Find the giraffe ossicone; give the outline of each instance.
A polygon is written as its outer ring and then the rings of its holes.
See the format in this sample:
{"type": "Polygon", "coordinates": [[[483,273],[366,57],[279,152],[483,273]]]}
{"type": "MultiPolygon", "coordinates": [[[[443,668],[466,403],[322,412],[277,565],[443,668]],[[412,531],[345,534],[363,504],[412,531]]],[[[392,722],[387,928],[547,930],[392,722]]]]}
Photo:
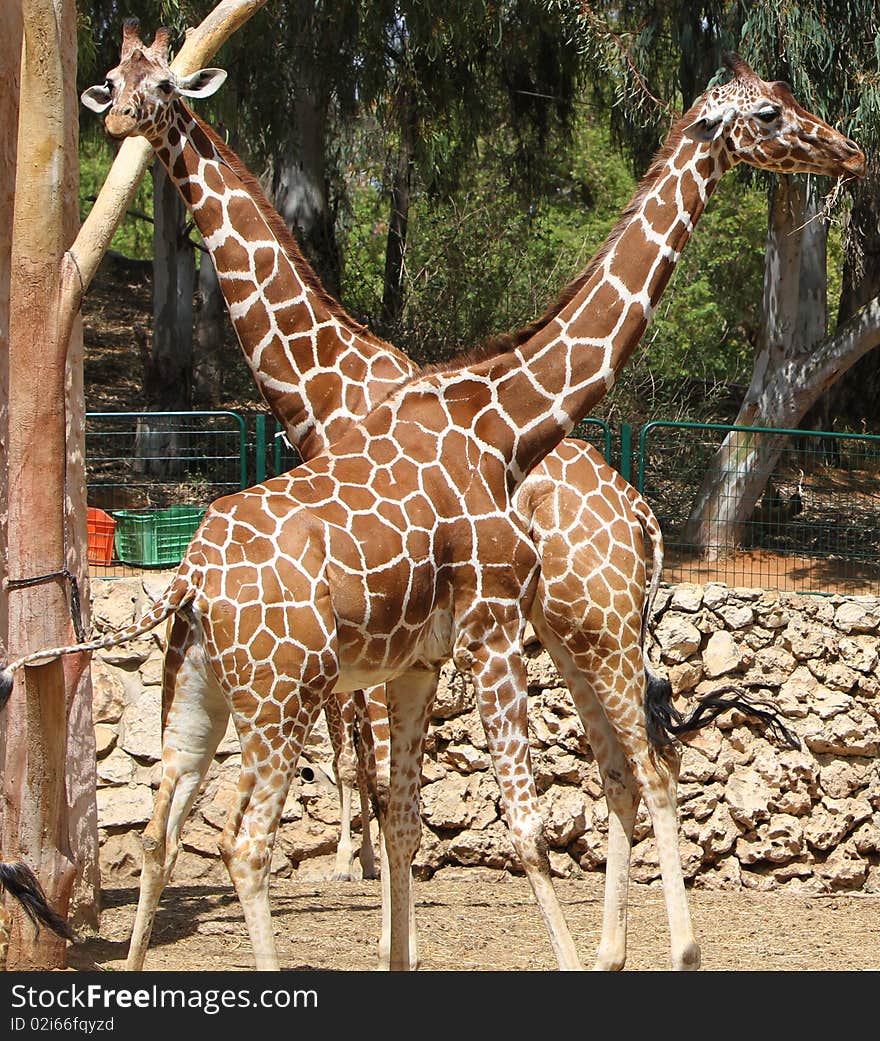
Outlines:
{"type": "MultiPolygon", "coordinates": [[[[385,829],[392,898],[392,967],[407,968],[409,865],[418,842],[418,769],[427,711],[440,661],[451,655],[470,668],[513,840],[545,918],[560,968],[580,965],[550,880],[528,755],[522,633],[537,582],[537,557],[510,505],[524,477],[605,392],[606,372],[619,370],[636,347],[672,268],[720,175],[740,160],[787,172],[859,173],[865,162],[857,147],[765,83],[765,108],[775,97],[798,133],[784,151],[744,103],[724,134],[705,144],[679,135],[661,155],[592,267],[573,283],[567,303],[542,317],[491,360],[423,376],[382,402],[327,450],[294,472],[213,504],[164,598],[136,624],[113,639],[121,641],[170,616],[187,619],[193,636],[184,659],[165,668],[190,670],[204,686],[202,705],[229,700],[243,745],[239,804],[224,833],[224,855],[239,894],[260,968],[277,966],[268,913],[267,858],[294,760],[322,702],[336,688],[386,681],[393,751],[385,829]]],[[[19,667],[55,651],[8,665],[6,679],[19,667]]],[[[694,960],[690,947],[677,952],[682,963],[694,960]]]]}

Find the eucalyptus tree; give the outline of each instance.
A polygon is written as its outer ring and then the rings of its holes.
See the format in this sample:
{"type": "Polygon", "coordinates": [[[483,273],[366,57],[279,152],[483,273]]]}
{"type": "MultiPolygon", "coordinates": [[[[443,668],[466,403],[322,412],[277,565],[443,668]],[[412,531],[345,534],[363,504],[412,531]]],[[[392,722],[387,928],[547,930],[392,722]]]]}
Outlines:
{"type": "MultiPolygon", "coordinates": [[[[778,428],[796,428],[816,402],[862,357],[880,343],[880,280],[874,267],[858,260],[877,245],[876,218],[878,207],[876,166],[880,141],[880,12],[874,0],[814,0],[796,5],[781,5],[770,0],[739,4],[735,11],[742,54],[755,66],[788,81],[811,109],[855,139],[867,153],[874,175],[842,187],[811,183],[814,179],[779,177],[771,186],[765,266],[763,327],[748,389],[735,421],[736,425],[778,428]],[[846,228],[844,282],[835,328],[829,328],[826,267],[827,227],[824,216],[833,210],[833,199],[848,196],[854,217],[846,228]],[[824,204],[818,198],[833,189],[824,204]]],[[[685,538],[707,556],[714,556],[740,541],[743,524],[749,518],[785,443],[779,437],[732,430],[711,462],[689,516],[685,538]]]]}

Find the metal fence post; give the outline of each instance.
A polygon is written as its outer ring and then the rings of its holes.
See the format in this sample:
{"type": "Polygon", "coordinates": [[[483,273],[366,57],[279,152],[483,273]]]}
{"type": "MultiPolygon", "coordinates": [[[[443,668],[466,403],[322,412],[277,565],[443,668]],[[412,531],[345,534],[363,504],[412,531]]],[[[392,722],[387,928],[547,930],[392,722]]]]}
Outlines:
{"type": "Polygon", "coordinates": [[[622,477],[627,481],[631,483],[632,462],[632,426],[628,423],[622,423],[620,429],[620,466],[619,471],[622,477]]]}
{"type": "Polygon", "coordinates": [[[255,454],[255,473],[256,483],[259,484],[265,481],[267,473],[266,466],[266,416],[263,414],[257,414],[255,422],[255,435],[256,439],[255,454]]]}

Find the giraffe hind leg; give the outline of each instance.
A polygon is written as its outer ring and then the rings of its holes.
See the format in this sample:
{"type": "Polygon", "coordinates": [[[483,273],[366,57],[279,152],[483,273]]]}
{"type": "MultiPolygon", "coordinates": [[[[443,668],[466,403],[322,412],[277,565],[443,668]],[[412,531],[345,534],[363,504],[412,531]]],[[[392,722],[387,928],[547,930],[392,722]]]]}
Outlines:
{"type": "MultiPolygon", "coordinates": [[[[609,809],[609,832],[603,931],[595,968],[622,969],[626,955],[626,913],[632,834],[640,795],[650,815],[656,841],[670,932],[672,967],[679,970],[698,969],[700,962],[700,949],[693,931],[681,865],[676,793],[677,778],[667,759],[649,744],[645,707],[646,677],[642,670],[621,688],[615,688],[610,666],[615,655],[593,657],[589,666],[572,672],[564,655],[558,659],[599,765],[609,809]]],[[[551,639],[552,653],[558,653],[558,646],[551,639]]]]}

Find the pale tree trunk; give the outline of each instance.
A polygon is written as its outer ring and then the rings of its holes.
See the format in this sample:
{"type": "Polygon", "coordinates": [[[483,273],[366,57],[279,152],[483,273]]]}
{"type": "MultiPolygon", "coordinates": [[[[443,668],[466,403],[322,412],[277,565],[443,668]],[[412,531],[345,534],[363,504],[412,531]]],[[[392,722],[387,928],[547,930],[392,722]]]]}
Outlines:
{"type": "Polygon", "coordinates": [[[295,232],[307,257],[312,264],[326,289],[334,296],[338,296],[340,283],[340,266],[335,234],[335,220],[329,204],[325,152],[329,101],[326,96],[306,86],[300,86],[294,104],[294,121],[296,128],[296,139],[283,142],[273,161],[272,194],[273,204],[287,226],[295,232]]]}
{"type": "Polygon", "coordinates": [[[225,355],[224,332],[225,302],[213,262],[209,253],[203,252],[200,259],[193,347],[193,378],[192,393],[193,401],[203,407],[216,408],[220,401],[223,374],[226,360],[225,355]]]}
{"type": "MultiPolygon", "coordinates": [[[[23,0],[23,34],[16,187],[12,226],[9,349],[8,535],[9,653],[13,656],[67,642],[74,636],[68,606],[69,585],[60,574],[66,566],[66,548],[75,534],[66,532],[64,511],[66,475],[65,372],[71,325],[61,314],[65,251],[72,241],[70,213],[77,213],[77,99],[75,94],[76,8],[71,0],[23,0]],[[30,587],[15,588],[16,581],[55,575],[30,587]]],[[[68,712],[86,661],[71,661],[66,669],[61,660],[26,669],[18,677],[8,706],[4,788],[3,852],[22,855],[39,876],[51,904],[63,915],[68,911],[76,870],[70,846],[66,769],[67,757],[94,753],[94,747],[67,747],[68,712]]],[[[11,939],[8,964],[11,969],[62,968],[66,963],[65,942],[44,928],[38,935],[17,916],[11,939]]]]}
{"type": "MultiPolygon", "coordinates": [[[[838,321],[845,322],[863,305],[880,294],[880,169],[869,167],[866,177],[852,185],[853,204],[847,228],[846,245],[838,321]]],[[[880,356],[866,358],[853,367],[819,403],[825,429],[834,429],[834,421],[841,416],[854,423],[864,418],[875,419],[877,412],[877,402],[880,397],[880,356]]]]}
{"type": "MultiPolygon", "coordinates": [[[[88,658],[84,655],[66,657],[63,662],[68,699],[66,789],[69,808],[68,833],[75,866],[74,884],[69,908],[71,925],[80,930],[98,930],[100,923],[100,888],[99,845],[95,774],[96,744],[92,713],[93,695],[88,658]]],[[[91,600],[89,584],[85,449],[85,393],[83,381],[83,338],[81,316],[77,310],[68,325],[65,377],[65,438],[66,452],[65,491],[66,565],[75,582],[78,596],[70,602],[71,614],[76,613],[80,625],[73,624],[75,638],[91,629],[91,600]]],[[[62,213],[64,242],[73,243],[79,229],[79,178],[78,153],[79,99],[76,89],[77,63],[76,4],[65,2],[61,55],[67,117],[65,151],[70,167],[67,201],[62,213]]],[[[80,279],[68,259],[65,278],[80,279]]]]}
{"type": "MultiPolygon", "coordinates": [[[[827,233],[823,223],[816,216],[816,198],[807,180],[779,178],[772,194],[765,259],[763,327],[750,384],[734,425],[782,428],[795,426],[805,412],[812,391],[800,374],[810,371],[809,362],[819,342],[823,340],[827,322],[825,256],[827,233]],[[792,381],[790,386],[780,387],[781,375],[792,381]]],[[[741,541],[744,523],[749,519],[783,448],[785,438],[731,430],[711,461],[687,522],[684,541],[710,560],[734,549],[741,541]]]]}
{"type": "MultiPolygon", "coordinates": [[[[0,112],[11,116],[0,125],[0,192],[8,199],[10,158],[17,159],[16,188],[9,233],[0,232],[0,287],[9,282],[8,469],[8,576],[28,578],[59,571],[66,561],[76,564],[77,547],[65,558],[64,509],[76,509],[75,498],[65,499],[65,445],[78,444],[77,419],[65,424],[65,391],[75,394],[79,373],[64,376],[69,343],[76,344],[81,300],[153,154],[146,141],[126,141],[85,224],[66,254],[65,225],[77,211],[76,183],[78,104],[75,90],[76,12],[73,0],[22,0],[25,43],[21,55],[21,96],[28,100],[20,113],[16,149],[7,140],[14,122],[15,76],[4,76],[0,112]]],[[[79,663],[69,660],[21,670],[4,714],[2,847],[5,856],[25,855],[39,876],[51,902],[62,915],[67,910],[76,873],[68,845],[68,821],[83,813],[84,827],[72,829],[76,842],[86,841],[89,813],[77,805],[76,785],[83,774],[94,784],[94,747],[67,745],[67,718],[92,738],[90,713],[68,706],[68,697],[80,697],[79,663]],[[67,753],[78,762],[66,776],[67,753]]],[[[58,579],[8,592],[8,651],[11,656],[65,642],[72,636],[66,583],[58,579]]],[[[187,73],[205,65],[227,38],[266,2],[262,0],[223,0],[190,35],[172,67],[187,73]]],[[[45,928],[35,940],[32,929],[14,927],[7,968],[11,970],[64,968],[64,944],[45,928]]],[[[20,35],[12,4],[3,4],[0,13],[0,74],[20,35]]],[[[75,459],[68,463],[73,481],[79,465],[75,459]]],[[[0,326],[2,330],[4,289],[0,288],[0,326]]],[[[79,535],[68,532],[68,552],[79,535]]]]}
{"type": "MultiPolygon", "coordinates": [[[[186,237],[187,211],[164,166],[157,159],[153,166],[154,231],[153,324],[152,349],[145,376],[145,393],[150,410],[158,412],[185,411],[191,407],[193,344],[193,301],[195,276],[194,251],[186,237]]],[[[149,417],[138,421],[135,441],[136,471],[161,475],[172,472],[179,448],[169,420],[149,417]]]]}

